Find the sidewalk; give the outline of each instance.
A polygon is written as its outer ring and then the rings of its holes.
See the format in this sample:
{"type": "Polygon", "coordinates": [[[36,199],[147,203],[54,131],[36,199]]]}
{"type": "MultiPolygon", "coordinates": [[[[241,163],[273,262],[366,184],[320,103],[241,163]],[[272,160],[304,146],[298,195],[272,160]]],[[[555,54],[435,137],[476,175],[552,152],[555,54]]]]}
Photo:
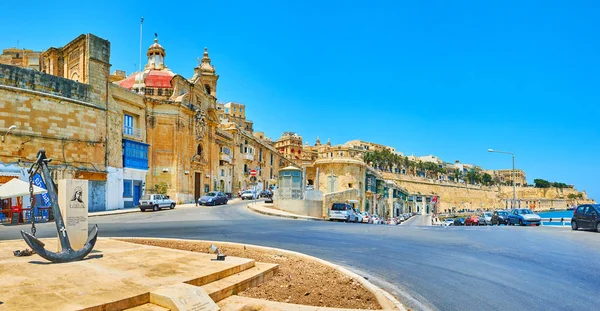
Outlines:
{"type": "MultiPolygon", "coordinates": [[[[139,208],[135,207],[131,207],[127,208],[112,210],[95,212],[88,213],[88,217],[104,216],[111,215],[124,214],[141,212],[139,208]]],[[[175,209],[199,208],[200,207],[204,208],[209,206],[199,206],[194,203],[187,203],[183,204],[179,204],[175,206],[175,209]]],[[[238,198],[228,200],[228,204],[235,204],[243,201],[238,198]]]]}
{"type": "Polygon", "coordinates": [[[301,215],[295,214],[288,212],[272,208],[273,204],[269,203],[260,202],[256,203],[251,203],[247,205],[248,208],[256,212],[266,215],[280,217],[296,219],[308,220],[321,221],[326,221],[327,219],[301,215]]]}

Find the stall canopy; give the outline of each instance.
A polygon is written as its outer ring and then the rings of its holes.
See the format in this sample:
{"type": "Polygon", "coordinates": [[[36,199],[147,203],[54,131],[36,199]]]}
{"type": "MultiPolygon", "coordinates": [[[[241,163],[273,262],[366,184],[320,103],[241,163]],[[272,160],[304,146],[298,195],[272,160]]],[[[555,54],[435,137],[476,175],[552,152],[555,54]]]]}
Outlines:
{"type": "MultiPolygon", "coordinates": [[[[29,188],[29,183],[15,178],[9,181],[5,184],[0,186],[0,199],[12,198],[17,197],[26,196],[30,195],[29,188]]],[[[33,194],[35,195],[42,194],[47,192],[47,190],[41,188],[33,185],[33,194]]]]}

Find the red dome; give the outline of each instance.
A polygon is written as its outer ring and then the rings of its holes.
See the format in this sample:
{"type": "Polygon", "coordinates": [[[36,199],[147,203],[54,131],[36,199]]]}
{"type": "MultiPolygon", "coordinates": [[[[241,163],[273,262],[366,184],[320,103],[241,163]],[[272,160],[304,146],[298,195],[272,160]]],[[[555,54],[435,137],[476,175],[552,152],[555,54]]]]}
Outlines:
{"type": "MultiPolygon", "coordinates": [[[[171,84],[171,80],[175,74],[167,70],[151,70],[144,72],[144,81],[145,87],[160,88],[172,88],[171,84]]],[[[120,86],[131,90],[136,81],[136,76],[140,73],[134,73],[127,78],[123,80],[118,82],[120,86]]]]}

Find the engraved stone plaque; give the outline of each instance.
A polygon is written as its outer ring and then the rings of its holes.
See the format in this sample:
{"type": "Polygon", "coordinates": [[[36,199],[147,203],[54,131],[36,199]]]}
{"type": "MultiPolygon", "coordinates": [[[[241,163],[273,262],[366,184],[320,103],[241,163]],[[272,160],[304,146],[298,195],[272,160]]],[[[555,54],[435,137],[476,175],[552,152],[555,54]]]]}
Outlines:
{"type": "Polygon", "coordinates": [[[150,295],[150,302],[173,311],[219,311],[220,309],[217,305],[201,287],[200,287],[182,283],[170,286],[161,288],[151,292],[150,295]]]}
{"type": "Polygon", "coordinates": [[[58,201],[61,213],[66,227],[59,230],[59,234],[63,234],[68,233],[71,247],[76,250],[83,248],[88,236],[88,180],[64,179],[58,181],[58,201]]]}

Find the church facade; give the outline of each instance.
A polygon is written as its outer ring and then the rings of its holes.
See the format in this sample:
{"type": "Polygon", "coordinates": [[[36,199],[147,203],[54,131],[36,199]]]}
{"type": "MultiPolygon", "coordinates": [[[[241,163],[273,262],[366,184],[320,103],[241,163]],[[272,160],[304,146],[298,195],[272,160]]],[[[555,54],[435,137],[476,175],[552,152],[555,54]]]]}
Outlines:
{"type": "Polygon", "coordinates": [[[50,48],[41,54],[41,72],[0,64],[0,134],[9,134],[2,143],[4,152],[0,154],[0,166],[16,178],[27,180],[23,170],[34,161],[37,150],[43,147],[53,159],[50,168],[55,180],[66,178],[85,179],[90,182],[90,211],[106,210],[135,206],[143,193],[164,192],[178,203],[191,203],[208,191],[221,191],[235,195],[237,191],[253,187],[261,189],[270,186],[279,168],[291,163],[273,149],[268,142],[254,137],[247,127],[220,120],[217,106],[217,82],[219,78],[206,49],[189,79],[170,70],[165,62],[167,54],[156,38],[147,51],[147,63],[142,71],[126,76],[120,70],[110,75],[110,42],[90,34],[83,34],[61,48],[50,48]],[[258,170],[257,179],[251,178],[250,170],[258,170]]]}

